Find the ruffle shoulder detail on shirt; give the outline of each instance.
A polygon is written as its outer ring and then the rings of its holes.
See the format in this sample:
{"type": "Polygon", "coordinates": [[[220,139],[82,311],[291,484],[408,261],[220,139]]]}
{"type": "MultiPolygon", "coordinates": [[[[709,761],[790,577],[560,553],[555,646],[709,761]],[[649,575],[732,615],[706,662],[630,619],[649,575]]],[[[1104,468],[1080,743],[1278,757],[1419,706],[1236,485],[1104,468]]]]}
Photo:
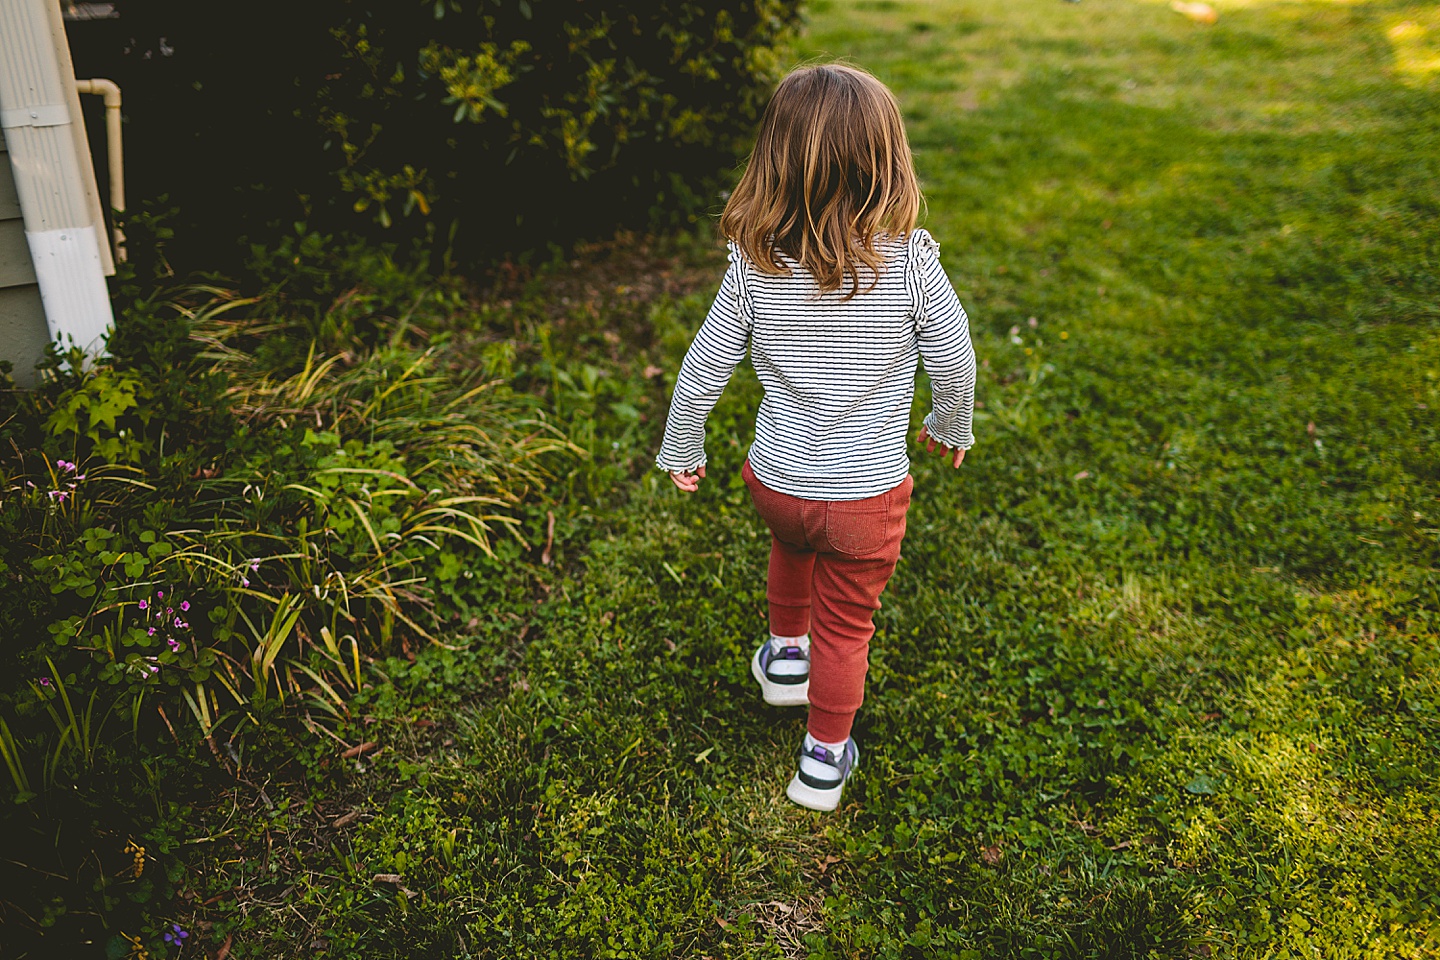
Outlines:
{"type": "Polygon", "coordinates": [[[910,294],[916,332],[926,324],[928,308],[924,276],[927,269],[939,260],[939,244],[928,231],[922,228],[916,228],[910,234],[907,241],[907,260],[905,266],[906,284],[910,294]]]}
{"type": "Polygon", "coordinates": [[[928,231],[922,228],[916,228],[910,233],[907,243],[909,251],[909,263],[912,268],[919,269],[939,259],[940,245],[928,231]]]}
{"type": "Polygon", "coordinates": [[[753,307],[750,296],[749,271],[750,262],[735,240],[727,240],[729,272],[733,273],[738,314],[747,327],[753,323],[753,307]]]}

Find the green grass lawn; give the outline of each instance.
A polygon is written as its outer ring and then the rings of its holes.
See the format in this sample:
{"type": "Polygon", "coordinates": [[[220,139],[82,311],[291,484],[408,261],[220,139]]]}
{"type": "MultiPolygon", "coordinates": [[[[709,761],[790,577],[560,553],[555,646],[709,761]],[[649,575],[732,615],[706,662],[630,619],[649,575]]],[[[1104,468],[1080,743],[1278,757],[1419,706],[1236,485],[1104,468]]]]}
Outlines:
{"type": "MultiPolygon", "coordinates": [[[[1401,3],[1221,2],[1218,25],[1197,26],[1160,4],[1126,0],[817,1],[801,54],[850,57],[893,85],[905,108],[941,254],[970,313],[982,371],[976,445],[958,474],[919,459],[906,552],[878,617],[868,698],[856,730],[865,760],[840,812],[825,817],[794,808],[782,796],[804,715],[762,706],[745,662],[764,625],[765,536],[738,477],[758,387],[742,373],[712,419],[710,480],[688,499],[653,472],[611,488],[580,472],[560,519],[560,574],[545,574],[545,600],[480,628],[469,652],[424,652],[405,684],[371,702],[363,736],[386,747],[376,758],[271,790],[275,808],[236,832],[223,804],[200,834],[191,877],[216,941],[233,932],[233,956],[498,957],[1432,957],[1440,950],[1440,581],[1436,570],[1440,520],[1440,226],[1440,72],[1425,73],[1440,43],[1436,7],[1401,3]],[[337,795],[360,815],[334,827],[337,795]]],[[[601,462],[637,467],[650,459],[663,406],[643,367],[674,373],[709,295],[657,300],[613,345],[596,325],[546,346],[551,382],[601,462]]]]}

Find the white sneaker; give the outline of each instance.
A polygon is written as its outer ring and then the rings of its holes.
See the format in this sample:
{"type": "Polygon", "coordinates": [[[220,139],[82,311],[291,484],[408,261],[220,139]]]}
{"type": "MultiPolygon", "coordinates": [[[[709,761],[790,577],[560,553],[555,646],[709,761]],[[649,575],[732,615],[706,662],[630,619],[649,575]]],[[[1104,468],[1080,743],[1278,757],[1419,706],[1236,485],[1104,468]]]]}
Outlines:
{"type": "Polygon", "coordinates": [[[844,785],[858,765],[858,748],[853,738],[848,738],[838,756],[828,748],[816,742],[808,734],[798,754],[799,760],[798,770],[786,789],[787,796],[798,805],[814,810],[827,812],[835,810],[839,804],[844,785]]]}
{"type": "Polygon", "coordinates": [[[773,638],[762,642],[753,655],[751,663],[751,674],[760,685],[764,702],[775,706],[795,706],[807,704],[810,667],[808,644],[785,644],[773,638]]]}

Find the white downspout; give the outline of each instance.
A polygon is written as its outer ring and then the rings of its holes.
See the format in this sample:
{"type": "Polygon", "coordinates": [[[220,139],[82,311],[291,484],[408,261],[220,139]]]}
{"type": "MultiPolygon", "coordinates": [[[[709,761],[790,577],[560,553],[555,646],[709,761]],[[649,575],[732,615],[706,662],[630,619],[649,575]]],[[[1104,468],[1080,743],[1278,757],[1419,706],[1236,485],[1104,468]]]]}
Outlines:
{"type": "Polygon", "coordinates": [[[101,354],[113,320],[99,237],[87,198],[86,177],[90,172],[88,150],[82,167],[76,140],[78,108],[72,71],[61,69],[58,42],[64,39],[58,6],[51,0],[3,0],[0,4],[0,124],[4,129],[28,242],[51,337],[63,348],[73,344],[92,356],[101,354]]]}
{"type": "MultiPolygon", "coordinates": [[[[106,124],[110,203],[113,212],[123,212],[127,209],[125,200],[121,113],[122,104],[121,89],[112,80],[98,79],[76,79],[77,93],[103,96],[106,124]]],[[[118,224],[113,227],[113,236],[116,259],[126,261],[125,237],[118,224]]]]}

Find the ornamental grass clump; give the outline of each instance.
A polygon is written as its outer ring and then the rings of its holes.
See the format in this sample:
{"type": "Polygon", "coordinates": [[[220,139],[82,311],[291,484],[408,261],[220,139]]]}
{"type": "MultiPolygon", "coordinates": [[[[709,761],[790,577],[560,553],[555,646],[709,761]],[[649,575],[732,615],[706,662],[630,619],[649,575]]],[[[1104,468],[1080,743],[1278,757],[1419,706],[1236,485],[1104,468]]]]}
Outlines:
{"type": "Polygon", "coordinates": [[[351,696],[365,686],[369,661],[444,638],[462,613],[453,595],[436,597],[436,569],[482,571],[504,562],[522,543],[516,511],[543,491],[554,460],[573,449],[535,406],[480,370],[458,379],[444,369],[444,353],[417,324],[464,306],[452,291],[400,270],[403,300],[354,283],[309,311],[275,285],[257,298],[206,285],[137,296],[119,322],[110,358],[98,366],[55,362],[41,391],[7,394],[0,417],[0,567],[7,579],[0,612],[13,629],[0,659],[16,682],[0,689],[0,739],[9,781],[3,789],[21,801],[96,767],[119,742],[99,735],[109,715],[132,715],[131,738],[159,730],[179,741],[179,721],[189,716],[218,758],[217,733],[231,741],[239,727],[265,723],[291,706],[341,717],[351,696]],[[90,702],[83,764],[67,760],[83,738],[70,730],[71,700],[90,702]]]}

